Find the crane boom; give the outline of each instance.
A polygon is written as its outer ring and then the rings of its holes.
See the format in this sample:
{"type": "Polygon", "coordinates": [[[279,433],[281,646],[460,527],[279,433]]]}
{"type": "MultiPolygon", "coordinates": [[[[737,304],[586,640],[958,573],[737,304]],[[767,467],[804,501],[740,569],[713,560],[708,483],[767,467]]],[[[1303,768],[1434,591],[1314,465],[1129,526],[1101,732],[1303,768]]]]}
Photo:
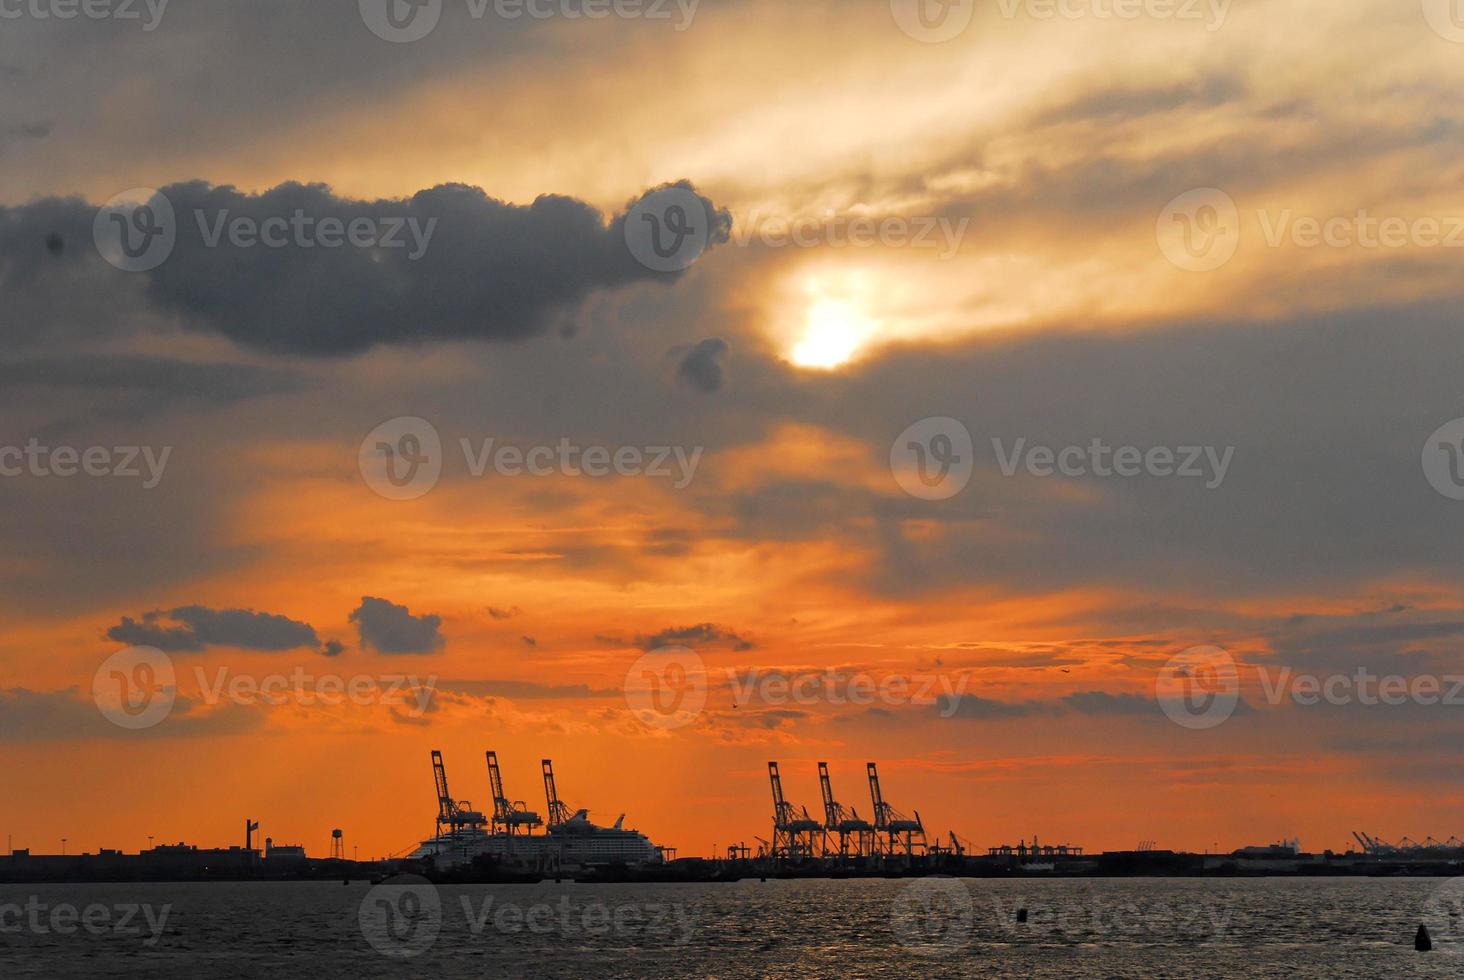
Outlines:
{"type": "Polygon", "coordinates": [[[839,823],[841,816],[839,809],[832,792],[830,775],[827,763],[822,761],[817,764],[825,812],[825,826],[832,828],[839,823]]]}
{"type": "Polygon", "coordinates": [[[432,750],[431,754],[437,794],[439,805],[439,820],[444,823],[449,822],[458,810],[451,796],[448,785],[442,753],[438,750],[432,750]]]}
{"type": "Polygon", "coordinates": [[[889,822],[887,811],[887,806],[883,798],[880,786],[876,763],[870,762],[866,764],[874,815],[876,829],[885,829],[889,822]]]}
{"type": "Polygon", "coordinates": [[[495,820],[507,820],[510,810],[510,804],[505,795],[501,773],[495,751],[490,750],[485,753],[490,780],[490,786],[493,797],[495,820]]]}
{"type": "Polygon", "coordinates": [[[550,759],[542,759],[543,775],[548,811],[548,823],[551,828],[567,822],[570,818],[570,813],[567,806],[558,797],[552,763],[550,759]]]}
{"type": "Polygon", "coordinates": [[[775,811],[775,819],[781,821],[787,806],[783,792],[777,762],[772,761],[768,762],[770,781],[775,811]]]}

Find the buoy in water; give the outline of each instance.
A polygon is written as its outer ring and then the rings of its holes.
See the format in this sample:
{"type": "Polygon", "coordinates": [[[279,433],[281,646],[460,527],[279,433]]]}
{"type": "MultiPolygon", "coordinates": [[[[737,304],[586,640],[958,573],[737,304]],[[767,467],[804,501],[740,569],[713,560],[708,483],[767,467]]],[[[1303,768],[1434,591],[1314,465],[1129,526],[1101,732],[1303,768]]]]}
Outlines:
{"type": "Polygon", "coordinates": [[[1022,908],[1017,911],[1017,923],[1027,923],[1028,919],[1028,909],[1022,908]]]}
{"type": "Polygon", "coordinates": [[[1425,924],[1420,924],[1416,933],[1414,942],[1415,950],[1420,951],[1432,951],[1432,943],[1430,935],[1425,924]]]}

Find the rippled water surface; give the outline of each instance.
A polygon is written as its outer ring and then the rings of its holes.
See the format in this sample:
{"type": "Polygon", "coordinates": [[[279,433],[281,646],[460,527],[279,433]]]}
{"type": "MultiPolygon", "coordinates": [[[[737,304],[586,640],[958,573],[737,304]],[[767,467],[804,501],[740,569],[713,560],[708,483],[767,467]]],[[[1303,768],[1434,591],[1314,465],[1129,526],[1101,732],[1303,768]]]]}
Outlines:
{"type": "Polygon", "coordinates": [[[935,879],[931,880],[776,881],[713,885],[430,886],[412,882],[373,888],[365,883],[0,886],[0,976],[157,977],[425,976],[440,977],[839,977],[882,976],[1319,977],[1464,976],[1464,939],[1457,914],[1464,879],[1305,879],[1004,881],[935,879]],[[1429,921],[1437,946],[1430,954],[1413,950],[1415,929],[1429,921]]]}

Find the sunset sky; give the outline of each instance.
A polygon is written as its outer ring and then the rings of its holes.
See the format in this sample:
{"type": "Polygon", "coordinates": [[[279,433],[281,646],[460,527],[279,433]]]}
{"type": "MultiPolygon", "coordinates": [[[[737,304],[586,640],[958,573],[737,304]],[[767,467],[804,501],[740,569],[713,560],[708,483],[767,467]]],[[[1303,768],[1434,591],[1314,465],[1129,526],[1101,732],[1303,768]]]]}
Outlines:
{"type": "Polygon", "coordinates": [[[178,0],[156,21],[0,17],[0,448],[170,447],[160,478],[0,475],[0,833],[39,853],[176,842],[242,844],[242,821],[323,854],[335,826],[364,857],[400,852],[430,833],[435,809],[429,750],[444,750],[454,794],[490,808],[483,750],[497,750],[512,796],[544,812],[538,760],[553,757],[564,799],[691,855],[771,835],[766,761],[779,760],[788,797],[817,811],[816,762],[829,761],[842,802],[868,814],[864,762],[878,761],[889,801],[983,847],[1033,836],[1092,848],[1230,848],[1288,838],[1341,851],[1357,829],[1387,838],[1464,835],[1464,704],[1313,704],[1268,696],[1262,679],[1294,674],[1464,677],[1464,503],[1436,491],[1420,462],[1436,429],[1463,415],[1464,36],[1430,0],[1139,2],[1136,17],[1111,16],[1113,1],[978,0],[965,28],[940,41],[901,29],[903,0],[681,0],[659,18],[528,16],[446,0],[435,31],[410,43],[379,38],[356,0],[178,0]],[[1001,446],[1088,446],[1231,450],[1222,479],[1004,473],[1001,446]],[[315,219],[436,222],[420,257],[403,248],[205,245],[218,216],[259,221],[299,211],[315,219]],[[199,679],[291,674],[436,678],[431,706],[210,700],[199,679]],[[474,474],[459,441],[518,447],[678,448],[695,469],[674,475],[474,474]],[[1219,646],[1241,667],[1239,709],[1212,729],[1174,724],[1156,702],[1156,677],[1171,657],[1195,646],[1219,646]],[[111,723],[93,696],[105,660],[134,644],[162,648],[177,671],[176,705],[158,725],[135,731],[111,723]],[[728,673],[930,678],[963,698],[741,703],[728,673]],[[155,270],[110,265],[97,244],[103,203],[136,188],[158,189],[176,213],[178,245],[155,270]],[[679,728],[646,721],[623,690],[642,655],[668,645],[694,650],[708,669],[706,708],[679,728]],[[946,499],[922,499],[891,459],[912,425],[956,419],[973,440],[970,483],[946,499]],[[683,272],[646,268],[628,243],[652,191],[701,200],[709,245],[683,272]],[[440,437],[438,483],[416,499],[392,500],[362,456],[380,426],[422,418],[440,437]],[[1174,201],[1199,190],[1204,202],[1234,201],[1233,257],[1198,271],[1175,258],[1174,201]],[[1408,228],[1403,241],[1369,241],[1368,219],[1408,228]],[[1334,221],[1332,241],[1308,241],[1301,220],[1334,221]]]}

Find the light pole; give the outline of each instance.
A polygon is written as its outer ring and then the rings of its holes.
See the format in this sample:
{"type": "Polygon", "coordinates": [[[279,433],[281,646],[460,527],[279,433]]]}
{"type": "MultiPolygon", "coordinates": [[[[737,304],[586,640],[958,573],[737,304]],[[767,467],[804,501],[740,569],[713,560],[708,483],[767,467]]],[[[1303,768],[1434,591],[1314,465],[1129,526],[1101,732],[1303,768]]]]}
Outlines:
{"type": "Polygon", "coordinates": [[[62,856],[66,856],[66,847],[68,838],[65,837],[61,838],[62,846],[62,856]]]}

